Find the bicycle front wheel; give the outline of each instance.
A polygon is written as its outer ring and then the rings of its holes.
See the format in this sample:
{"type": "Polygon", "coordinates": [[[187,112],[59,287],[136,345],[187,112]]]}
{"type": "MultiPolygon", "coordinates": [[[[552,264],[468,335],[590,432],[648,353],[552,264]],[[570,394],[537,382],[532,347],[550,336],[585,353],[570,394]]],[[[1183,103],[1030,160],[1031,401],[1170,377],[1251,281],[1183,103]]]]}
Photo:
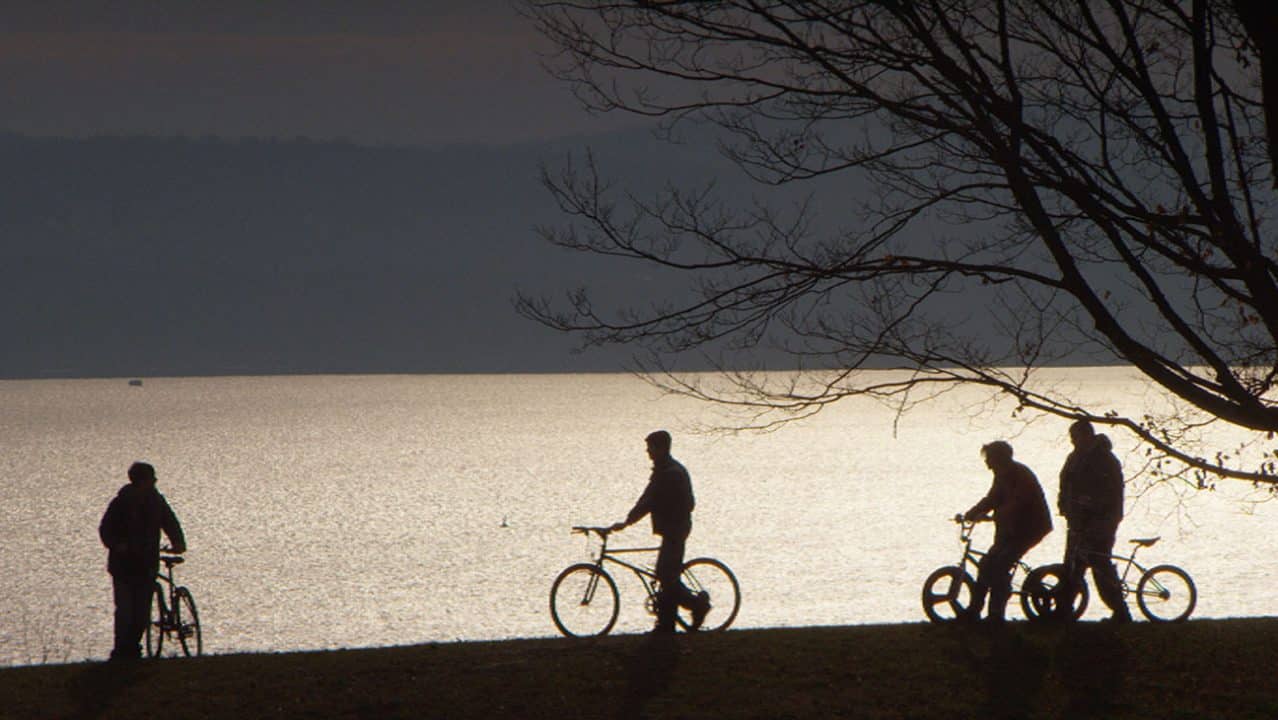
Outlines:
{"type": "MultiPolygon", "coordinates": [[[[738,581],[730,569],[723,563],[715,559],[703,557],[686,562],[682,571],[681,580],[686,589],[695,597],[704,591],[707,595],[710,606],[699,629],[703,632],[712,632],[726,629],[734,620],[739,611],[741,598],[738,581]]],[[[685,630],[692,626],[693,621],[691,609],[680,606],[676,619],[685,630]]]]}
{"type": "Polygon", "coordinates": [[[1029,620],[1038,622],[1056,619],[1076,620],[1084,614],[1089,600],[1089,591],[1086,582],[1079,582],[1073,598],[1069,600],[1067,610],[1063,590],[1063,584],[1066,577],[1065,564],[1057,563],[1036,568],[1029,573],[1022,584],[1020,600],[1023,613],[1029,620]]]}
{"type": "Polygon", "coordinates": [[[183,653],[187,656],[197,656],[202,654],[202,634],[197,610],[192,595],[186,587],[179,587],[176,592],[176,599],[173,611],[173,629],[180,643],[183,653]]]}
{"type": "Polygon", "coordinates": [[[926,578],[922,591],[922,603],[925,614],[933,623],[942,623],[954,621],[971,606],[973,593],[974,583],[970,576],[958,566],[946,566],[937,569],[926,578]]]}
{"type": "Polygon", "coordinates": [[[1136,588],[1138,604],[1142,613],[1152,622],[1178,622],[1187,619],[1196,606],[1196,587],[1187,573],[1178,567],[1170,565],[1160,565],[1152,568],[1143,574],[1136,588]]]}
{"type": "Polygon", "coordinates": [[[604,571],[594,564],[580,563],[567,568],[555,579],[550,592],[550,610],[555,626],[565,635],[571,637],[601,636],[607,634],[615,624],[619,611],[619,594],[614,580],[604,571]]]}
{"type": "Polygon", "coordinates": [[[160,656],[163,648],[164,638],[166,632],[168,612],[165,595],[161,584],[155,583],[153,593],[153,600],[149,615],[149,620],[145,630],[145,643],[147,656],[155,658],[160,656]]]}

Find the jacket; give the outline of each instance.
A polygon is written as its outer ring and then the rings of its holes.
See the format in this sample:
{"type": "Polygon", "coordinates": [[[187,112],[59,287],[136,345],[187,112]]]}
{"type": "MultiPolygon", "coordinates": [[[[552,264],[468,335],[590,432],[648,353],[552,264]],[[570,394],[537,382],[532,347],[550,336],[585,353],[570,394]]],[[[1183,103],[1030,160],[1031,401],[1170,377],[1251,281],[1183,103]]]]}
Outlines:
{"type": "Polygon", "coordinates": [[[657,535],[676,537],[686,537],[691,531],[691,513],[696,505],[689,474],[682,464],[670,457],[655,463],[647,487],[627,516],[626,523],[631,524],[641,519],[644,515],[651,514],[652,532],[657,535]]]}
{"type": "Polygon", "coordinates": [[[968,511],[967,517],[979,517],[993,510],[995,525],[995,543],[1004,542],[1035,544],[1052,530],[1051,514],[1042,487],[1033,472],[1027,466],[1013,461],[1008,467],[996,472],[990,489],[986,496],[968,511]]]}
{"type": "Polygon", "coordinates": [[[152,486],[142,486],[131,483],[121,488],[104,513],[99,526],[99,537],[108,550],[108,570],[111,575],[119,577],[152,577],[158,572],[161,530],[165,535],[176,550],[185,550],[185,540],[182,529],[175,514],[163,496],[152,486]]]}
{"type": "Polygon", "coordinates": [[[1058,508],[1071,527],[1077,529],[1116,530],[1123,516],[1124,488],[1121,464],[1112,451],[1112,443],[1106,435],[1099,434],[1090,447],[1073,450],[1067,458],[1060,473],[1058,508]]]}

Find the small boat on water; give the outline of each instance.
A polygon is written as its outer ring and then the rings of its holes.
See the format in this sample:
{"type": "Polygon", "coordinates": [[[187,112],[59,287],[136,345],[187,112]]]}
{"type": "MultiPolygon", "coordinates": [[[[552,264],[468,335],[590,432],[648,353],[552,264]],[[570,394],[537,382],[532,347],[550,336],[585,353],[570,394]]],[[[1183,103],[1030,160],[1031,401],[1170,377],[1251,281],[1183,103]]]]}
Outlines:
{"type": "Polygon", "coordinates": [[[140,387],[143,385],[143,381],[140,379],[131,379],[128,383],[129,386],[134,387],[140,387]]]}

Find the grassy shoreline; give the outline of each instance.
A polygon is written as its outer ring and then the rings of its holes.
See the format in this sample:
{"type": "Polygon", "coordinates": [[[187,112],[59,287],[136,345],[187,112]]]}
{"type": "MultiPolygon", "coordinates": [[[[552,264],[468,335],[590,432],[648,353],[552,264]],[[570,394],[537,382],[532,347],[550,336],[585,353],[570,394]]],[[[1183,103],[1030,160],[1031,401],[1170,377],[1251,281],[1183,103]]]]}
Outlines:
{"type": "Polygon", "coordinates": [[[1091,622],[1064,628],[1012,623],[999,629],[914,624],[732,631],[660,642],[639,635],[584,641],[542,639],[317,652],[223,655],[122,665],[94,663],[0,669],[0,718],[107,718],[166,717],[238,720],[265,718],[835,718],[1266,718],[1278,718],[1278,617],[1198,621],[1177,625],[1134,624],[1116,627],[1091,622]]]}

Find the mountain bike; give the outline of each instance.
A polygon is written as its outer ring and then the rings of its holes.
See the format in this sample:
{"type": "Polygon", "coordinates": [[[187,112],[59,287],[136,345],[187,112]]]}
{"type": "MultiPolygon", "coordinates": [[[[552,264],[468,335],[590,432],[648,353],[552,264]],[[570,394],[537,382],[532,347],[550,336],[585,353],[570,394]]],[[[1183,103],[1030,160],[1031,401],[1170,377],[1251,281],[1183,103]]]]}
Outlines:
{"type": "MultiPolygon", "coordinates": [[[[1150,547],[1159,541],[1161,537],[1130,539],[1133,546],[1130,556],[1108,555],[1110,561],[1124,564],[1120,577],[1124,599],[1134,593],[1141,613],[1151,622],[1179,622],[1187,619],[1196,607],[1197,591],[1192,578],[1181,568],[1166,563],[1147,568],[1134,560],[1139,549],[1150,547]],[[1134,568],[1139,575],[1134,588],[1129,579],[1134,568]]],[[[1034,595],[1044,599],[1039,603],[1046,614],[1056,616],[1063,613],[1066,599],[1062,597],[1062,583],[1066,576],[1066,564],[1058,563],[1035,569],[1025,580],[1024,586],[1031,588],[1034,595]]],[[[1079,590],[1069,602],[1073,607],[1072,618],[1077,619],[1086,608],[1087,588],[1086,580],[1079,581],[1079,590]]]]}
{"type": "MultiPolygon", "coordinates": [[[[971,606],[975,582],[976,569],[986,552],[972,548],[972,534],[977,523],[988,521],[988,518],[966,521],[961,514],[952,519],[959,526],[960,540],[963,550],[957,565],[943,566],[932,572],[924,582],[921,598],[924,612],[930,621],[940,624],[956,620],[971,606]]],[[[1034,577],[1034,572],[1026,562],[1018,561],[1012,568],[1012,595],[1019,598],[1019,603],[1025,617],[1033,622],[1046,619],[1051,609],[1050,599],[1026,592],[1017,581],[1019,577],[1034,577]]],[[[1049,576],[1042,573],[1032,587],[1045,589],[1049,576]]],[[[1079,615],[1086,604],[1087,590],[1084,586],[1081,591],[1079,615]]]]}
{"type": "MultiPolygon", "coordinates": [[[[154,590],[155,597],[149,622],[145,633],[147,656],[156,658],[164,656],[167,642],[168,655],[176,657],[179,646],[184,656],[202,655],[202,634],[197,610],[191,593],[188,588],[178,585],[174,577],[174,567],[184,562],[184,558],[176,555],[161,555],[160,560],[164,567],[158,574],[154,590]]],[[[166,547],[163,552],[172,552],[166,547]]]]}
{"type": "MultiPolygon", "coordinates": [[[[561,572],[552,584],[549,600],[552,620],[562,634],[572,637],[602,636],[611,631],[619,616],[620,596],[616,582],[604,567],[606,563],[628,570],[638,578],[646,592],[645,609],[652,615],[656,614],[659,585],[654,567],[629,561],[620,556],[656,552],[660,548],[608,548],[610,528],[577,526],[572,528],[573,534],[596,535],[600,540],[600,549],[592,562],[573,564],[561,572]]],[[[697,630],[711,632],[724,630],[733,622],[739,610],[741,599],[738,581],[726,564],[714,558],[700,557],[684,562],[681,578],[683,585],[695,595],[705,592],[711,606],[698,629],[688,609],[679,607],[676,624],[685,631],[697,630]]]]}

